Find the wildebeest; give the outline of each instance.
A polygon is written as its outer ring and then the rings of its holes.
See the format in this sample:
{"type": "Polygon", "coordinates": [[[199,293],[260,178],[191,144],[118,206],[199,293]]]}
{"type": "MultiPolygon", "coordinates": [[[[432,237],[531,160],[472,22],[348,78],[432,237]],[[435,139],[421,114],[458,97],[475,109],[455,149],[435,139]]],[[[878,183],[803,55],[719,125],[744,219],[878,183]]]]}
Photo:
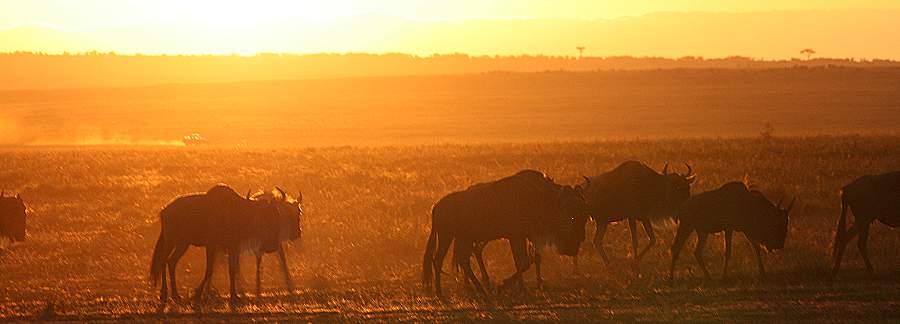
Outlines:
{"type": "Polygon", "coordinates": [[[788,215],[794,204],[794,198],[786,208],[781,207],[781,200],[777,205],[771,203],[760,191],[750,190],[743,182],[729,182],[717,189],[696,195],[688,200],[683,206],[678,218],[679,224],[672,248],[672,262],[670,270],[670,279],[674,279],[674,270],[681,248],[693,231],[699,236],[695,252],[695,258],[705,276],[709,279],[709,273],[703,260],[703,250],[707,237],[712,233],[724,231],[725,249],[724,277],[728,277],[728,264],[731,256],[732,236],[734,231],[742,232],[751,243],[756,253],[760,276],[766,275],[760,253],[761,244],[765,246],[768,251],[784,248],[788,225],[788,215]]]}
{"type": "Polygon", "coordinates": [[[0,237],[5,237],[13,241],[24,241],[26,238],[26,207],[21,197],[17,194],[11,197],[5,197],[5,190],[0,193],[0,237]]]}
{"type": "Polygon", "coordinates": [[[602,242],[609,223],[627,220],[632,238],[633,261],[632,268],[637,272],[640,260],[656,242],[652,222],[675,216],[679,208],[690,196],[691,185],[695,179],[691,166],[685,163],[687,170],[687,174],[669,173],[667,163],[660,174],[638,161],[626,161],[610,171],[591,178],[586,177],[583,186],[590,213],[596,223],[594,243],[604,263],[609,263],[602,242]],[[636,224],[640,220],[649,238],[648,244],[639,254],[636,224]]]}
{"type": "Polygon", "coordinates": [[[841,264],[842,256],[847,244],[857,235],[859,235],[857,246],[869,272],[874,272],[867,250],[867,243],[870,225],[875,219],[891,227],[900,227],[900,171],[877,175],[867,175],[859,178],[842,188],[841,195],[841,213],[836,232],[833,251],[834,261],[833,275],[837,274],[841,264]],[[847,211],[853,212],[854,221],[850,228],[846,228],[847,211]]]}
{"type": "Polygon", "coordinates": [[[191,194],[178,197],[160,211],[161,232],[153,253],[150,276],[154,285],[161,276],[160,300],[165,302],[168,295],[165,272],[168,270],[173,299],[180,300],[175,282],[175,273],[177,262],[191,245],[206,248],[207,262],[205,276],[196,291],[196,298],[200,299],[210,279],[218,250],[228,251],[229,257],[229,274],[231,301],[237,299],[234,282],[237,271],[241,244],[248,240],[261,240],[261,246],[272,247],[278,244],[280,231],[277,205],[271,201],[255,201],[242,197],[229,187],[224,185],[216,185],[205,193],[191,194]]]}
{"type": "Polygon", "coordinates": [[[491,182],[474,185],[465,190],[451,193],[440,199],[432,208],[432,228],[425,252],[423,263],[423,285],[430,286],[433,279],[436,294],[441,296],[441,277],[443,261],[451,245],[455,242],[454,261],[460,264],[467,279],[483,294],[483,287],[474,276],[469,261],[474,243],[504,238],[509,240],[517,269],[516,273],[504,281],[504,285],[512,283],[523,284],[522,275],[529,268],[531,261],[527,250],[528,240],[539,246],[552,242],[561,254],[575,255],[584,237],[584,225],[587,218],[586,205],[578,189],[571,186],[558,185],[539,171],[525,170],[514,175],[491,182]]]}
{"type": "Polygon", "coordinates": [[[278,209],[279,229],[278,242],[268,241],[269,245],[265,245],[263,240],[257,239],[250,240],[242,242],[242,249],[253,253],[256,258],[256,288],[257,296],[260,292],[261,286],[260,272],[263,255],[269,253],[277,253],[285,280],[286,285],[290,291],[293,286],[286,260],[282,242],[299,239],[302,234],[301,220],[302,216],[302,210],[300,206],[303,199],[302,192],[298,194],[296,199],[289,197],[285,191],[277,187],[274,192],[260,192],[250,196],[250,200],[267,201],[275,204],[278,209]]]}

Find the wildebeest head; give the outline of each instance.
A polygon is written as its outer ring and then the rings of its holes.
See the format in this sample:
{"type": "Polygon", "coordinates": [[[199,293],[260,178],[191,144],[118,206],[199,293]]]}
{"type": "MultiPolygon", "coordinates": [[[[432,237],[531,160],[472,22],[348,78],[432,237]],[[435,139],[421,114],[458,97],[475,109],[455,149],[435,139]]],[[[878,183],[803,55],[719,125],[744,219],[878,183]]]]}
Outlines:
{"type": "Polygon", "coordinates": [[[775,250],[784,248],[788,229],[788,216],[797,198],[793,198],[789,204],[785,207],[782,206],[783,199],[780,199],[778,203],[773,206],[769,201],[767,211],[764,215],[764,232],[763,243],[768,250],[775,250]]]}
{"type": "Polygon", "coordinates": [[[588,206],[584,198],[581,187],[577,186],[563,186],[558,189],[557,196],[560,214],[554,231],[556,237],[555,244],[559,253],[564,255],[573,256],[577,255],[579,248],[585,237],[585,224],[589,216],[588,210],[588,206]]]}
{"type": "Polygon", "coordinates": [[[21,197],[17,194],[13,197],[4,197],[5,193],[0,194],[0,236],[5,236],[15,241],[24,241],[26,237],[26,208],[21,197]]]}
{"type": "Polygon", "coordinates": [[[667,212],[673,213],[677,213],[680,208],[691,196],[691,186],[696,178],[696,174],[694,174],[692,168],[689,164],[685,163],[687,169],[687,173],[681,174],[674,172],[670,173],[668,170],[668,164],[667,162],[662,171],[662,175],[667,179],[665,186],[665,201],[663,204],[667,212]]]}
{"type": "Polygon", "coordinates": [[[274,191],[254,195],[253,199],[267,201],[275,205],[277,218],[276,222],[279,229],[279,235],[282,240],[290,239],[291,240],[299,239],[302,234],[301,217],[302,219],[302,209],[300,205],[303,199],[302,192],[299,192],[297,198],[292,198],[283,190],[276,186],[274,191]]]}

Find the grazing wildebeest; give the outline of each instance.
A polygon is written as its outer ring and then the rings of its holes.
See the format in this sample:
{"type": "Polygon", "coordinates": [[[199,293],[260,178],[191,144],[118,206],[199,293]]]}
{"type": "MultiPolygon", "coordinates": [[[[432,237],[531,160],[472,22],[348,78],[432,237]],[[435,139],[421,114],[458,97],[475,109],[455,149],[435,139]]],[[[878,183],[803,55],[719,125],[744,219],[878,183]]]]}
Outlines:
{"type": "Polygon", "coordinates": [[[282,242],[299,239],[302,234],[301,220],[302,216],[302,210],[300,206],[303,198],[302,193],[299,193],[296,199],[289,197],[283,189],[276,187],[275,192],[261,192],[250,196],[251,200],[268,201],[275,204],[278,209],[278,225],[279,229],[278,240],[265,242],[259,239],[248,240],[242,243],[242,249],[253,253],[256,258],[256,291],[259,296],[261,289],[261,283],[260,274],[262,259],[263,255],[269,253],[277,253],[279,258],[281,269],[285,279],[286,285],[290,291],[293,286],[286,260],[282,242]]]}
{"type": "Polygon", "coordinates": [[[168,293],[165,273],[167,268],[171,285],[173,299],[179,300],[175,278],[175,273],[177,262],[191,245],[206,248],[207,262],[205,275],[194,296],[200,299],[211,277],[218,249],[229,253],[229,275],[231,300],[236,301],[235,278],[238,269],[241,244],[249,240],[260,240],[263,246],[275,246],[279,238],[278,210],[277,205],[270,201],[257,201],[242,197],[229,187],[224,185],[217,185],[205,193],[191,194],[178,197],[160,211],[161,232],[153,253],[150,278],[154,285],[158,279],[163,278],[159,297],[164,303],[167,299],[168,293]]]}
{"type": "Polygon", "coordinates": [[[647,166],[637,161],[627,161],[610,171],[591,178],[585,177],[584,194],[588,204],[590,213],[596,223],[594,243],[604,263],[609,264],[603,245],[603,238],[609,223],[627,220],[631,234],[633,255],[632,269],[637,273],[640,260],[656,242],[652,222],[676,216],[679,207],[690,197],[691,185],[695,179],[691,166],[686,164],[687,174],[669,173],[667,163],[661,174],[656,172],[647,166]],[[639,254],[636,222],[640,220],[649,238],[648,244],[639,254]]]}
{"type": "Polygon", "coordinates": [[[5,197],[5,189],[0,195],[0,237],[6,237],[12,241],[24,241],[26,238],[26,208],[22,199],[18,194],[12,197],[5,197]]]}
{"type": "Polygon", "coordinates": [[[900,227],[900,171],[876,175],[867,175],[859,178],[844,187],[841,192],[841,213],[836,232],[833,255],[834,259],[833,275],[837,274],[841,264],[842,256],[847,244],[857,235],[859,235],[858,248],[867,268],[870,273],[874,271],[867,252],[867,243],[870,225],[875,219],[891,227],[900,227]],[[854,221],[850,228],[846,228],[847,211],[853,212],[854,221]]]}
{"type": "Polygon", "coordinates": [[[539,246],[552,242],[562,254],[575,255],[584,237],[584,225],[587,218],[586,205],[579,191],[575,187],[558,185],[542,173],[534,170],[526,170],[502,179],[472,186],[463,191],[450,193],[439,200],[432,209],[432,228],[425,252],[423,263],[423,285],[430,286],[433,279],[436,294],[441,296],[441,277],[443,261],[451,245],[455,240],[454,262],[460,264],[467,278],[476,288],[478,292],[484,294],[484,288],[475,277],[469,261],[474,243],[504,238],[509,240],[517,270],[504,284],[517,283],[523,287],[522,274],[529,268],[531,261],[527,250],[528,240],[539,246]]]}
{"type": "Polygon", "coordinates": [[[781,207],[781,200],[777,205],[771,203],[760,191],[750,190],[741,182],[729,182],[717,189],[696,195],[685,203],[678,217],[679,224],[672,248],[672,262],[670,270],[670,280],[674,278],[674,270],[681,248],[693,231],[699,236],[695,252],[695,258],[705,276],[709,279],[709,273],[703,260],[703,250],[708,235],[724,231],[725,250],[724,277],[728,277],[728,264],[731,256],[732,236],[734,231],[742,232],[751,243],[756,253],[760,276],[766,275],[760,253],[761,244],[765,246],[768,251],[784,248],[788,225],[788,215],[794,204],[794,198],[786,208],[781,207]]]}

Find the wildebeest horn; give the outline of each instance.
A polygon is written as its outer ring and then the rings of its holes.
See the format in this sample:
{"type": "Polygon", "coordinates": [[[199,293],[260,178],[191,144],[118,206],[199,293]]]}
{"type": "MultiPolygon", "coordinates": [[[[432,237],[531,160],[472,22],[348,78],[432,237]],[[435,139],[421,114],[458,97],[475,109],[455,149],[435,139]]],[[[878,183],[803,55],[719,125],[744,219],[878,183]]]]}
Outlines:
{"type": "Polygon", "coordinates": [[[20,199],[20,196],[18,192],[15,196],[16,199],[20,199]]]}
{"type": "Polygon", "coordinates": [[[668,171],[668,166],[669,164],[670,163],[666,162],[664,167],[662,171],[663,176],[664,175],[667,175],[668,171]]]}
{"type": "Polygon", "coordinates": [[[590,178],[586,176],[581,176],[585,179],[585,183],[589,185],[591,181],[590,178]]]}
{"type": "Polygon", "coordinates": [[[276,190],[281,194],[283,202],[284,201],[285,201],[287,196],[284,190],[283,191],[280,187],[276,186],[276,190]]]}
{"type": "Polygon", "coordinates": [[[787,212],[790,212],[792,209],[796,200],[796,195],[795,198],[794,196],[786,209],[787,212]]]}
{"type": "Polygon", "coordinates": [[[693,174],[691,165],[685,162],[686,163],[684,163],[687,168],[688,172],[687,172],[686,176],[689,176],[693,174]]]}
{"type": "Polygon", "coordinates": [[[302,191],[300,191],[298,190],[297,204],[301,203],[303,199],[302,191]]]}
{"type": "Polygon", "coordinates": [[[251,195],[251,189],[248,189],[246,196],[246,199],[249,199],[251,195]]]}

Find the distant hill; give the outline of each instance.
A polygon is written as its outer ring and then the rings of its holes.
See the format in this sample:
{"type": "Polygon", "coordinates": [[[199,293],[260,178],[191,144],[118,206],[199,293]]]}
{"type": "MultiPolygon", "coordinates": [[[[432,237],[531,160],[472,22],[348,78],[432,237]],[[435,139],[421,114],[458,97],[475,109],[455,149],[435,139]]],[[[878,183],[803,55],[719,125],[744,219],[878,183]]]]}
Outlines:
{"type": "Polygon", "coordinates": [[[628,70],[681,69],[761,69],[803,67],[900,67],[900,62],[887,60],[864,60],[815,58],[811,60],[758,60],[745,57],[712,58],[684,57],[675,59],[650,57],[585,57],[581,59],[569,56],[470,56],[465,54],[420,56],[401,54],[312,54],[308,55],[262,54],[251,56],[174,56],[120,55],[96,52],[74,55],[50,55],[19,52],[0,55],[0,89],[42,89],[141,86],[176,83],[220,83],[224,82],[386,76],[466,74],[502,71],[513,72],[628,70]]]}

